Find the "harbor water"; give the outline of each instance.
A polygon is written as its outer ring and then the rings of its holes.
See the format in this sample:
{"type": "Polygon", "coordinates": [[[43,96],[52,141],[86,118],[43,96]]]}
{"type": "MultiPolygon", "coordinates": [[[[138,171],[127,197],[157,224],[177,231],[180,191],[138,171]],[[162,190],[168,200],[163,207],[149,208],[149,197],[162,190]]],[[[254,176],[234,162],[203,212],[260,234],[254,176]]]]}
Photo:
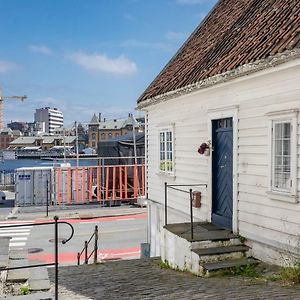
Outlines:
{"type": "MultiPolygon", "coordinates": [[[[25,167],[46,167],[53,166],[56,164],[65,162],[62,160],[64,159],[47,160],[43,159],[16,159],[12,160],[3,160],[0,164],[0,172],[4,172],[5,173],[10,172],[14,172],[15,169],[25,167]]],[[[79,159],[79,166],[94,166],[98,165],[99,161],[98,159],[79,159]]],[[[76,159],[67,159],[66,162],[71,164],[71,166],[75,166],[78,164],[77,163],[76,159]]]]}

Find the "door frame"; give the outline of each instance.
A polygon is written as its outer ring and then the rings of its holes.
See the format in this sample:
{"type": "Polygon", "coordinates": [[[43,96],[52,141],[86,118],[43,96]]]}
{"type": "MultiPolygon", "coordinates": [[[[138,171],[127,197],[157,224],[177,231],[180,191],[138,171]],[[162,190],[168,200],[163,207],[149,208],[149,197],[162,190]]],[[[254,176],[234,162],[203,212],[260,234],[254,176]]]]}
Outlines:
{"type": "MultiPolygon", "coordinates": [[[[225,118],[232,118],[233,122],[233,200],[232,230],[234,233],[238,233],[238,199],[237,194],[238,196],[237,185],[237,168],[238,164],[237,162],[238,154],[237,156],[238,149],[237,145],[238,135],[238,106],[228,106],[226,107],[222,107],[208,110],[208,139],[212,142],[212,121],[225,118]]],[[[209,204],[208,211],[208,218],[211,222],[212,216],[212,201],[213,197],[212,192],[212,155],[209,156],[208,171],[208,194],[211,200],[208,204],[209,204]]]]}

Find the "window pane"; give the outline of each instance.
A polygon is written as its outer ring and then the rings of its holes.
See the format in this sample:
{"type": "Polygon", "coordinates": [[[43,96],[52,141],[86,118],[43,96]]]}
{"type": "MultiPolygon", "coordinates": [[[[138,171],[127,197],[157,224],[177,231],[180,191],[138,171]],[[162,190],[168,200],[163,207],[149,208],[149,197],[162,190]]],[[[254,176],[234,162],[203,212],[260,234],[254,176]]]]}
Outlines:
{"type": "Polygon", "coordinates": [[[282,155],[282,152],[283,148],[282,150],[282,145],[280,140],[275,140],[275,155],[282,155]]]}
{"type": "Polygon", "coordinates": [[[290,128],[291,124],[289,123],[285,123],[283,127],[283,138],[290,138],[291,134],[290,136],[291,126],[290,128]]]}
{"type": "Polygon", "coordinates": [[[284,124],[280,123],[276,123],[278,124],[275,124],[275,138],[277,139],[281,139],[282,137],[282,125],[284,124]]]}
{"type": "Polygon", "coordinates": [[[172,172],[173,170],[173,162],[172,158],[173,156],[172,149],[173,151],[172,138],[172,132],[170,131],[165,131],[160,133],[160,170],[166,172],[172,172]]]}
{"type": "Polygon", "coordinates": [[[274,123],[273,144],[274,145],[273,152],[273,165],[272,169],[273,175],[273,187],[276,189],[289,191],[290,187],[291,171],[291,123],[287,122],[280,123],[274,123]]]}
{"type": "Polygon", "coordinates": [[[290,155],[290,140],[283,140],[283,145],[282,149],[283,147],[283,152],[282,154],[286,156],[286,155],[290,155]]]}

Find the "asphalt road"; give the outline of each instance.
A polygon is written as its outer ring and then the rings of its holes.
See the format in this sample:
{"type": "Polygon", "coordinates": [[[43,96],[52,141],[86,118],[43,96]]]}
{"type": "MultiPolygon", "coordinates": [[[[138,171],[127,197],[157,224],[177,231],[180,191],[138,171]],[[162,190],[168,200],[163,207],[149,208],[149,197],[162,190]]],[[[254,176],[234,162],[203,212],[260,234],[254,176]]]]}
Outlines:
{"type": "MultiPolygon", "coordinates": [[[[93,232],[96,225],[98,225],[99,231],[99,248],[98,255],[100,259],[140,258],[140,244],[146,242],[147,230],[147,218],[146,214],[133,215],[110,217],[105,217],[86,220],[67,220],[73,224],[75,232],[73,238],[65,245],[60,244],[59,249],[59,260],[61,265],[73,265],[77,262],[76,254],[82,250],[84,246],[84,241],[89,239],[93,232]]],[[[46,226],[38,226],[32,227],[26,245],[28,249],[30,260],[36,260],[49,263],[53,261],[54,245],[53,241],[54,235],[54,225],[48,225],[46,226]]],[[[68,225],[62,223],[59,227],[59,238],[68,238],[71,231],[68,225]]],[[[93,248],[93,242],[89,247],[89,253],[93,248]]],[[[82,263],[84,258],[82,256],[82,263]]]]}

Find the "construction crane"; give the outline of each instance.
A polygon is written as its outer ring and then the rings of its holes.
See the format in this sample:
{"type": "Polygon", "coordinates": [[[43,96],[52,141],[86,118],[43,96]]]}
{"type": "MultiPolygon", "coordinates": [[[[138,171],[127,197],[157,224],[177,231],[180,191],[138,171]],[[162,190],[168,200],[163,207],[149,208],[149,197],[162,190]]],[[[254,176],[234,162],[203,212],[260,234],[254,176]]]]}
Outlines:
{"type": "Polygon", "coordinates": [[[0,88],[0,130],[3,129],[4,125],[4,103],[3,103],[5,99],[15,99],[23,101],[28,97],[26,96],[3,96],[0,88]]]}

